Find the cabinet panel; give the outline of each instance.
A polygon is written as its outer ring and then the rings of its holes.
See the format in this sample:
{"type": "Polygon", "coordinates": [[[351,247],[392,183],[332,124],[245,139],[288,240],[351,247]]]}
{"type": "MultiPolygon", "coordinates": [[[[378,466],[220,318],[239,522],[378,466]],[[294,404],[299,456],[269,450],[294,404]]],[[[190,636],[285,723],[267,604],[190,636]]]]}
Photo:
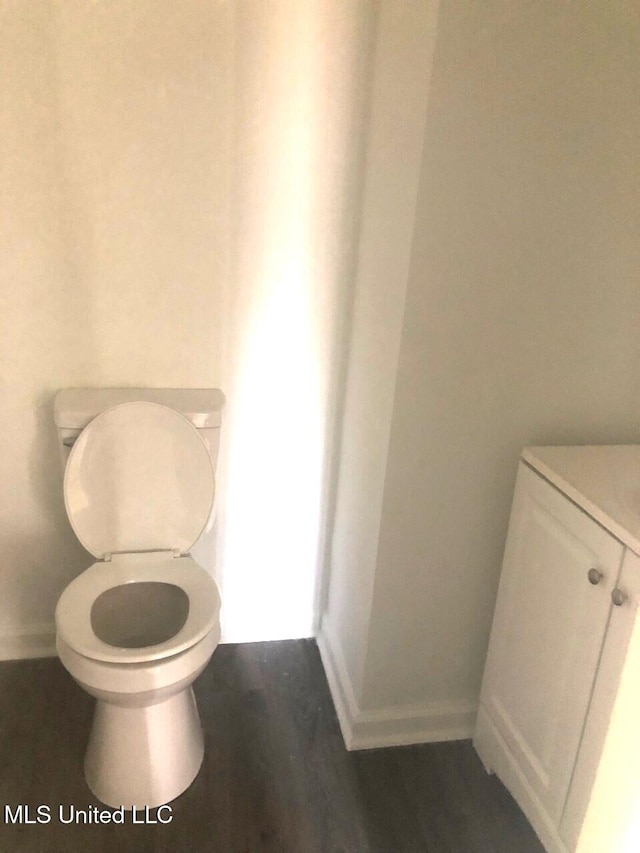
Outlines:
{"type": "Polygon", "coordinates": [[[621,544],[525,464],[520,463],[496,610],[480,700],[515,758],[536,797],[554,821],[560,820],[573,770],[610,610],[610,593],[616,581],[623,551],[621,544]],[[590,568],[602,572],[600,583],[593,585],[588,578],[590,568]]]}

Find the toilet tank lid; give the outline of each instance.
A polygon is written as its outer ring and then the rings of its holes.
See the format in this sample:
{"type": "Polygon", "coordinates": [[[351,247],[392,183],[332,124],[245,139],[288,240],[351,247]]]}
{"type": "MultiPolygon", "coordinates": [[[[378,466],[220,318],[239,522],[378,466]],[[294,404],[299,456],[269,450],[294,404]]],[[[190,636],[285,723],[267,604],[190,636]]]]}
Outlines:
{"type": "Polygon", "coordinates": [[[198,429],[221,427],[221,414],[225,401],[224,393],[217,389],[124,388],[72,388],[59,391],[54,400],[54,419],[57,427],[71,429],[83,429],[101,412],[123,403],[142,401],[156,403],[178,411],[198,429]]]}

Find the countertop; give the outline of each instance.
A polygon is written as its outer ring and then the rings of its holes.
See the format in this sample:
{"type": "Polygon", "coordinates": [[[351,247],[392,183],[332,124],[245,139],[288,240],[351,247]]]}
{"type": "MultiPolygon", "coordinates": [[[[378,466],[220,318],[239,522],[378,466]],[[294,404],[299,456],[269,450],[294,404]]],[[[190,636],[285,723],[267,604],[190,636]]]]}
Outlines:
{"type": "Polygon", "coordinates": [[[604,445],[600,446],[578,446],[526,447],[522,453],[522,459],[549,481],[635,553],[640,555],[640,445],[604,445]]]}

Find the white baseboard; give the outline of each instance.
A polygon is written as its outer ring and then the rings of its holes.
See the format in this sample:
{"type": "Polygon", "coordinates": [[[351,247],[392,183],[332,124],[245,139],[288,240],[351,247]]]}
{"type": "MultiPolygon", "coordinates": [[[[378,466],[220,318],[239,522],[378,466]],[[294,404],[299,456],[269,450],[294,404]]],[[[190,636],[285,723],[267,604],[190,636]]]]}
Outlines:
{"type": "Polygon", "coordinates": [[[0,661],[15,660],[56,656],[55,635],[55,625],[51,623],[40,623],[20,630],[12,634],[0,634],[0,661]]]}
{"type": "Polygon", "coordinates": [[[353,732],[354,722],[359,713],[358,705],[352,685],[339,644],[336,642],[325,617],[322,623],[317,639],[317,643],[344,741],[348,751],[354,749],[353,742],[353,732]]]}
{"type": "Polygon", "coordinates": [[[394,706],[373,710],[361,710],[341,651],[340,645],[325,619],[322,625],[317,642],[347,750],[356,750],[464,739],[470,738],[473,733],[477,710],[477,702],[436,702],[394,706]]]}

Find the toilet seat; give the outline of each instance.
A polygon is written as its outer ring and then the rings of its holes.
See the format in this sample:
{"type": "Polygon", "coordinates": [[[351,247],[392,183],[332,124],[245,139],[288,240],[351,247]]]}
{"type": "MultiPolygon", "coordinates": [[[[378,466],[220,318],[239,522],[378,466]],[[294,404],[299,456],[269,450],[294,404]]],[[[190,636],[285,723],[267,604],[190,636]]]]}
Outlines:
{"type": "Polygon", "coordinates": [[[128,664],[152,662],[180,653],[194,645],[211,631],[219,621],[220,598],[217,586],[212,577],[189,556],[176,557],[149,553],[144,555],[133,555],[134,559],[117,559],[113,562],[97,562],[72,581],[61,595],[57,605],[55,618],[58,634],[76,652],[91,659],[117,664],[128,664]],[[152,582],[172,584],[183,590],[188,597],[189,607],[186,622],[177,633],[162,643],[136,648],[122,648],[108,644],[97,637],[91,624],[91,611],[94,603],[103,592],[122,585],[140,582],[152,582]]]}
{"type": "Polygon", "coordinates": [[[213,578],[186,554],[199,538],[207,524],[213,504],[216,483],[207,446],[191,423],[171,408],[147,401],[121,404],[101,413],[85,427],[72,449],[65,469],[64,488],[65,507],[72,526],[81,544],[99,560],[70,583],[61,596],[56,609],[56,625],[59,636],[70,648],[89,659],[116,664],[150,663],[182,652],[199,642],[217,623],[221,600],[213,578]],[[102,641],[92,627],[92,609],[99,596],[111,589],[133,583],[166,583],[184,591],[189,603],[185,623],[172,637],[152,645],[125,647],[102,641]]]}

